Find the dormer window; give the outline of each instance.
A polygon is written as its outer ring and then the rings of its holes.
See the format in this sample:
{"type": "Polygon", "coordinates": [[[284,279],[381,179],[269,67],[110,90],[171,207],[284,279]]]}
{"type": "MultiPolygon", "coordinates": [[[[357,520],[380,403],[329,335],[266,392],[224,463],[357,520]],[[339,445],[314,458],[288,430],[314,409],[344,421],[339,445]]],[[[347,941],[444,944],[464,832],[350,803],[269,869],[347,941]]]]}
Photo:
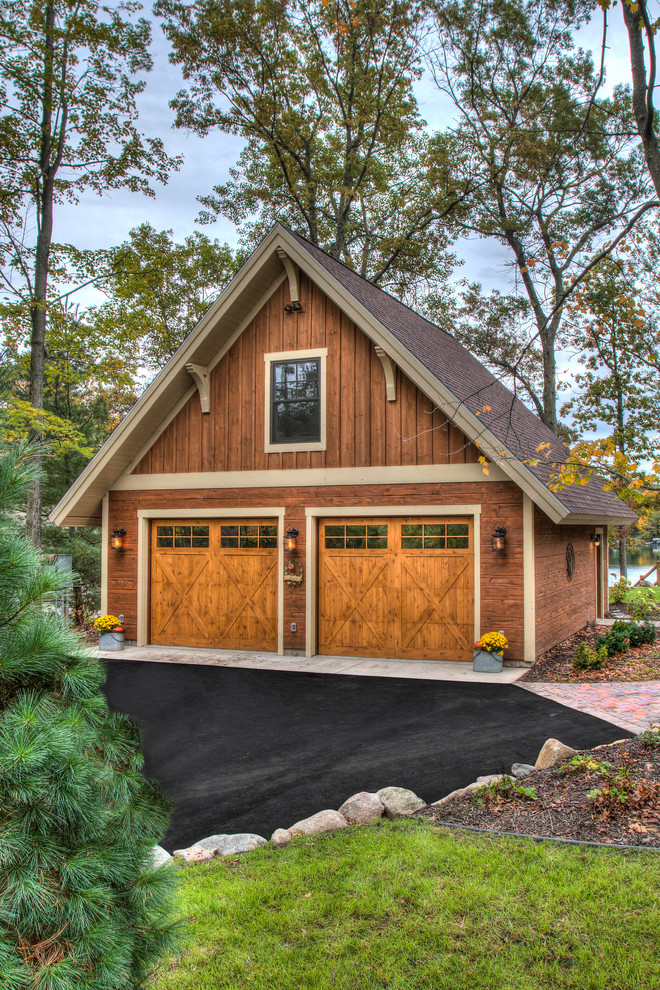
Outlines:
{"type": "Polygon", "coordinates": [[[324,450],[326,446],[325,433],[325,364],[327,348],[313,351],[301,351],[269,354],[265,355],[266,372],[265,451],[281,451],[324,450]]]}

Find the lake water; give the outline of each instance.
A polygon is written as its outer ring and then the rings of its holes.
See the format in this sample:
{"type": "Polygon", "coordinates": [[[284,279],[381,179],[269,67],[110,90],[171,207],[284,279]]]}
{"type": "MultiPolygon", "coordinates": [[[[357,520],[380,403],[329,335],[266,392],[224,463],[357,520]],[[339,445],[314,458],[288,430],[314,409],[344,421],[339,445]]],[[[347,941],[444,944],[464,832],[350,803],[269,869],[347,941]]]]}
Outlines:
{"type": "MultiPolygon", "coordinates": [[[[644,547],[643,549],[627,553],[627,578],[634,585],[639,578],[655,564],[660,562],[660,551],[654,551],[649,547],[644,547]]],[[[608,559],[609,585],[615,583],[620,577],[618,550],[610,548],[608,559]]],[[[654,584],[656,574],[650,574],[649,579],[654,584]]]]}

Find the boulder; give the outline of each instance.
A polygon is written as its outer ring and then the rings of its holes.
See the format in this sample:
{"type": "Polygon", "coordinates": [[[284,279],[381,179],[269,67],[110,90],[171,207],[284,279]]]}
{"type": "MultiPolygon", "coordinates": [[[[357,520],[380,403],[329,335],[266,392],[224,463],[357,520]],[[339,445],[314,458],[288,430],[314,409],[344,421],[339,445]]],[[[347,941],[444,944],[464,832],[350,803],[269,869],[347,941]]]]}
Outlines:
{"type": "Polygon", "coordinates": [[[457,800],[468,795],[478,787],[482,786],[476,782],[474,782],[464,787],[454,790],[441,799],[433,803],[434,807],[457,800]]]}
{"type": "Polygon", "coordinates": [[[178,850],[175,850],[173,854],[174,858],[180,858],[189,863],[199,863],[211,860],[218,855],[218,850],[214,848],[212,849],[205,849],[199,843],[190,847],[178,850]]]}
{"type": "Polygon", "coordinates": [[[380,789],[376,795],[384,806],[385,814],[388,818],[411,816],[417,811],[426,806],[426,802],[419,798],[415,793],[408,789],[393,786],[389,786],[380,789]]]}
{"type": "Polygon", "coordinates": [[[575,755],[578,751],[562,743],[558,739],[550,738],[544,744],[537,758],[535,765],[535,769],[543,769],[551,767],[575,755]]]}
{"type": "Polygon", "coordinates": [[[492,783],[501,779],[512,779],[510,775],[506,774],[496,773],[498,774],[483,775],[477,777],[476,784],[479,786],[486,786],[492,783]]]}
{"type": "Polygon", "coordinates": [[[339,813],[343,815],[350,824],[364,824],[368,822],[382,817],[385,810],[384,806],[377,794],[363,791],[355,794],[346,800],[339,808],[339,813]]]}
{"type": "Polygon", "coordinates": [[[272,833],[270,841],[273,846],[280,847],[284,846],[291,842],[292,837],[291,832],[287,829],[278,828],[272,833]]]}
{"type": "Polygon", "coordinates": [[[206,850],[217,849],[216,855],[222,857],[246,853],[266,844],[267,840],[259,835],[251,833],[239,833],[237,834],[215,834],[198,841],[197,845],[206,850]]]}
{"type": "Polygon", "coordinates": [[[533,765],[518,763],[512,764],[511,772],[512,776],[516,778],[520,778],[526,776],[532,772],[536,769],[533,765]]]}
{"type": "Polygon", "coordinates": [[[154,868],[156,868],[167,863],[171,862],[173,858],[171,854],[167,852],[164,848],[156,844],[151,850],[149,860],[149,865],[154,868]]]}
{"type": "Polygon", "coordinates": [[[341,828],[347,827],[348,823],[346,819],[340,812],[330,809],[326,809],[319,812],[290,826],[288,830],[292,835],[303,834],[309,835],[321,833],[341,828]]]}
{"type": "Polygon", "coordinates": [[[457,800],[470,794],[479,787],[486,786],[500,779],[512,779],[509,775],[503,774],[492,774],[488,775],[479,776],[476,781],[462,788],[457,789],[451,792],[443,798],[433,803],[436,806],[457,800]]]}

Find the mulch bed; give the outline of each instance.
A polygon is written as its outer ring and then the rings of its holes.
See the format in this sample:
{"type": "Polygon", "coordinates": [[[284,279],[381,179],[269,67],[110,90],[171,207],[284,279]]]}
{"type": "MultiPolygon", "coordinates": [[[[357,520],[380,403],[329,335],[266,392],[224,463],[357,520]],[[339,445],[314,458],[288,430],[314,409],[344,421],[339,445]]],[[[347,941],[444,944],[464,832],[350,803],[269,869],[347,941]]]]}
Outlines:
{"type": "Polygon", "coordinates": [[[444,823],[474,827],[496,832],[508,832],[552,838],[564,838],[618,845],[637,845],[660,848],[660,747],[648,748],[637,738],[583,752],[589,758],[590,766],[566,771],[561,769],[562,764],[543,770],[537,770],[514,782],[525,788],[535,787],[537,799],[507,798],[491,794],[480,800],[471,794],[439,806],[429,806],[418,813],[421,817],[444,823]],[[610,775],[615,776],[620,769],[626,773],[615,785],[625,797],[624,804],[616,797],[599,803],[588,797],[590,791],[607,787],[612,780],[602,776],[596,764],[611,763],[610,775]]]}
{"type": "Polygon", "coordinates": [[[607,659],[601,670],[578,671],[573,666],[573,658],[579,643],[585,641],[593,650],[596,632],[607,632],[606,627],[588,627],[578,632],[567,640],[555,646],[537,659],[535,663],[519,680],[523,681],[577,683],[600,682],[632,682],[652,680],[660,680],[660,634],[656,644],[630,648],[627,652],[607,659]]]}

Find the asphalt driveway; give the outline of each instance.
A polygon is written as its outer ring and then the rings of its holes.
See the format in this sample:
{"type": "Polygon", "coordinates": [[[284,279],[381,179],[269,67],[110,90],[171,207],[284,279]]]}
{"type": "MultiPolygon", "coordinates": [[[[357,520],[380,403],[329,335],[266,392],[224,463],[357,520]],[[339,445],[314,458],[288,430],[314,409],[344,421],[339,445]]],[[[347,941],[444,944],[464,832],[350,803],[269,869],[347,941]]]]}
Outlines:
{"type": "Polygon", "coordinates": [[[213,833],[255,832],[264,836],[324,808],[338,808],[352,793],[393,785],[409,787],[428,803],[484,774],[509,770],[512,762],[534,762],[542,743],[551,735],[576,748],[586,748],[627,736],[613,725],[512,685],[495,685],[183,665],[113,659],[106,662],[108,677],[105,689],[110,707],[135,717],[141,726],[146,775],[157,779],[174,805],[170,828],[162,844],[170,851],[213,833]]]}

